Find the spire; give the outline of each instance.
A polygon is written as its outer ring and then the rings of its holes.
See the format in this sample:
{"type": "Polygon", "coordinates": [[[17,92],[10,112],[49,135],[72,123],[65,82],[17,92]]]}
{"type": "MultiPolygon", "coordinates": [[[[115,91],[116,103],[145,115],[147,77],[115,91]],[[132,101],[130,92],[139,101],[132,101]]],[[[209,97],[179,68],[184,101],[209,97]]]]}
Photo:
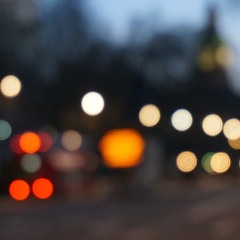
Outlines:
{"type": "Polygon", "coordinates": [[[225,44],[218,32],[216,27],[217,23],[217,9],[215,5],[212,5],[207,8],[206,25],[202,33],[202,40],[200,40],[199,50],[197,55],[196,68],[196,72],[197,78],[195,84],[202,87],[204,89],[209,88],[216,89],[225,88],[227,84],[226,83],[226,71],[227,67],[231,64],[232,58],[231,52],[229,48],[225,44]]]}
{"type": "Polygon", "coordinates": [[[208,28],[215,31],[216,29],[217,15],[217,11],[216,6],[212,5],[209,7],[208,14],[208,28]]]}

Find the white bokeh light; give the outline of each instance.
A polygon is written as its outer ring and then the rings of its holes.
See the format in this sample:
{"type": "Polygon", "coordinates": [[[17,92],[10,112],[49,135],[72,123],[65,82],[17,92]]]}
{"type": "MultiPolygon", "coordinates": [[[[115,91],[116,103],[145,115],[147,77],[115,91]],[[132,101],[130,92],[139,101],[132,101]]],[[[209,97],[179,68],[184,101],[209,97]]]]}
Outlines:
{"type": "Polygon", "coordinates": [[[180,131],[184,131],[188,130],[191,126],[193,121],[191,113],[188,110],[184,109],[179,109],[175,111],[172,116],[171,119],[172,126],[177,130],[180,131]]]}
{"type": "Polygon", "coordinates": [[[223,127],[223,123],[221,117],[215,114],[209,114],[203,119],[202,124],[202,128],[206,135],[207,134],[209,136],[216,136],[221,133],[223,127]]]}
{"type": "Polygon", "coordinates": [[[105,103],[104,104],[104,100],[102,96],[102,95],[96,92],[87,92],[83,97],[81,101],[81,106],[84,112],[89,115],[94,116],[99,114],[103,111],[105,103]]]}
{"type": "Polygon", "coordinates": [[[239,119],[233,118],[228,120],[224,123],[223,132],[224,134],[227,139],[234,140],[238,139],[240,136],[240,121],[238,120],[239,119]]]}
{"type": "Polygon", "coordinates": [[[15,97],[20,93],[22,86],[21,82],[17,77],[12,75],[9,75],[5,77],[1,80],[0,88],[3,95],[7,98],[11,98],[15,97]]]}

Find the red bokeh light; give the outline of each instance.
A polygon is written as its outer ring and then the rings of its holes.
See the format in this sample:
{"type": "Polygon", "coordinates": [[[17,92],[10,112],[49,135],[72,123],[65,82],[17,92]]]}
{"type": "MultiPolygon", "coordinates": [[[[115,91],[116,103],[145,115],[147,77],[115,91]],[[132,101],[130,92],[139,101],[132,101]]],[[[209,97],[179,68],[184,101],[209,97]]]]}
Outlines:
{"type": "Polygon", "coordinates": [[[24,153],[19,144],[19,142],[21,135],[19,134],[17,134],[13,136],[10,141],[10,147],[13,152],[17,154],[22,154],[24,153]]]}
{"type": "Polygon", "coordinates": [[[30,193],[30,189],[29,185],[26,181],[18,179],[13,181],[12,181],[9,187],[9,193],[12,198],[16,200],[21,201],[25,200],[29,195],[30,193]]]}
{"type": "Polygon", "coordinates": [[[40,199],[46,199],[50,197],[53,193],[54,188],[52,182],[49,180],[45,178],[39,178],[35,180],[32,185],[32,191],[35,196],[40,199]]]}
{"type": "Polygon", "coordinates": [[[53,144],[53,139],[51,135],[45,132],[41,132],[39,133],[38,134],[39,138],[40,136],[41,141],[41,145],[39,151],[42,152],[46,152],[50,150],[52,148],[53,144]]]}

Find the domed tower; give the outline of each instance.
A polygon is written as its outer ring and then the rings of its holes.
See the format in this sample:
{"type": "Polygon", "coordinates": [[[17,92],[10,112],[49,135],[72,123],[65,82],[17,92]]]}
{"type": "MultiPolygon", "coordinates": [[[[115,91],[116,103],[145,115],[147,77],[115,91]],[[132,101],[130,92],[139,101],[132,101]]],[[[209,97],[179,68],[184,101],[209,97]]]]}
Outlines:
{"type": "Polygon", "coordinates": [[[231,64],[232,58],[231,53],[229,49],[222,40],[217,31],[216,27],[217,17],[216,8],[212,7],[209,11],[208,16],[208,22],[206,27],[203,33],[202,39],[200,43],[200,47],[196,59],[196,75],[199,75],[194,83],[199,87],[204,88],[219,90],[223,88],[226,89],[227,87],[226,68],[231,64]]]}
{"type": "Polygon", "coordinates": [[[223,107],[227,107],[227,106],[231,100],[233,95],[229,88],[228,83],[227,70],[233,59],[232,53],[230,49],[224,42],[219,35],[216,27],[217,19],[217,13],[215,7],[211,7],[208,12],[208,18],[206,27],[202,33],[198,51],[196,57],[192,81],[191,80],[189,95],[192,99],[194,104],[198,106],[204,110],[210,110],[214,111],[219,109],[219,106],[223,107]]]}

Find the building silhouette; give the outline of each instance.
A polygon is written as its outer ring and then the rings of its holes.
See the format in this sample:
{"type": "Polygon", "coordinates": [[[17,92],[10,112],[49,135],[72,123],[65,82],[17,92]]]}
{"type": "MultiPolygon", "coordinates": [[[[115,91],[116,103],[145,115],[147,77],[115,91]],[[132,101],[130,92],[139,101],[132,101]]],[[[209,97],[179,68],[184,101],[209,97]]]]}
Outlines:
{"type": "MultiPolygon", "coordinates": [[[[229,81],[227,72],[234,59],[232,51],[222,39],[217,29],[217,10],[213,7],[209,9],[207,22],[206,26],[199,35],[199,46],[195,57],[191,77],[181,92],[177,90],[168,96],[168,101],[172,111],[180,108],[184,108],[190,111],[193,117],[193,123],[190,129],[184,132],[178,132],[173,129],[163,130],[166,136],[166,144],[167,166],[173,164],[175,168],[175,162],[177,154],[183,151],[192,151],[198,156],[200,166],[201,159],[207,152],[227,152],[233,160],[238,158],[237,151],[231,148],[226,137],[224,136],[223,131],[218,136],[209,136],[202,130],[202,122],[205,117],[210,114],[215,114],[219,115],[224,123],[231,118],[239,118],[239,97],[233,93],[229,87],[229,81]]],[[[233,165],[237,165],[237,161],[233,161],[233,165]]],[[[238,169],[238,165],[231,169],[238,169]]]]}

